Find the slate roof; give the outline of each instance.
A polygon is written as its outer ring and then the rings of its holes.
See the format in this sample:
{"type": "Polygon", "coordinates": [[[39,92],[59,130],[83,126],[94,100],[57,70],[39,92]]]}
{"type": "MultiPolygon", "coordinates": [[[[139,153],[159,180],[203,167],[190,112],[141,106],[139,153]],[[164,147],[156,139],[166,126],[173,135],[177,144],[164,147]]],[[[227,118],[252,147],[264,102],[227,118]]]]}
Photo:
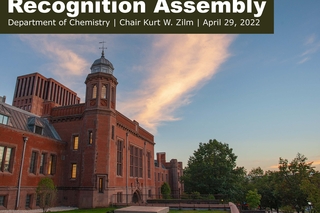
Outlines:
{"type": "Polygon", "coordinates": [[[161,163],[160,162],[160,166],[159,166],[159,162],[156,160],[154,160],[154,163],[156,167],[162,167],[160,168],[165,169],[167,168],[161,163]]]}
{"type": "Polygon", "coordinates": [[[43,118],[31,113],[13,106],[7,104],[2,102],[0,102],[0,114],[4,115],[9,117],[8,123],[7,125],[18,129],[30,132],[34,132],[34,126],[37,126],[42,128],[42,133],[41,135],[54,139],[58,140],[62,140],[54,128],[49,122],[47,119],[43,118]]]}

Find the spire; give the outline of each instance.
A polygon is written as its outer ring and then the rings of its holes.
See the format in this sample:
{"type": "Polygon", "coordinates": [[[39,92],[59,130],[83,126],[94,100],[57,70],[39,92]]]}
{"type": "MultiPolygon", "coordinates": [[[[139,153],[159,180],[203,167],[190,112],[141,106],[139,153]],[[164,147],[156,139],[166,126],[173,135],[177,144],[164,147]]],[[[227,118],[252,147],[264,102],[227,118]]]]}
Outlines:
{"type": "Polygon", "coordinates": [[[91,73],[104,72],[104,73],[113,74],[113,72],[114,68],[112,64],[109,60],[104,57],[104,50],[107,49],[104,44],[104,43],[107,43],[103,41],[98,43],[102,44],[102,47],[99,47],[99,49],[102,49],[101,57],[99,59],[95,60],[90,69],[91,69],[91,73]]]}
{"type": "Polygon", "coordinates": [[[102,55],[100,56],[104,57],[104,49],[107,49],[107,47],[104,47],[104,43],[105,43],[107,42],[103,41],[98,43],[103,44],[101,45],[103,46],[98,49],[102,49],[102,54],[101,52],[102,55]]]}

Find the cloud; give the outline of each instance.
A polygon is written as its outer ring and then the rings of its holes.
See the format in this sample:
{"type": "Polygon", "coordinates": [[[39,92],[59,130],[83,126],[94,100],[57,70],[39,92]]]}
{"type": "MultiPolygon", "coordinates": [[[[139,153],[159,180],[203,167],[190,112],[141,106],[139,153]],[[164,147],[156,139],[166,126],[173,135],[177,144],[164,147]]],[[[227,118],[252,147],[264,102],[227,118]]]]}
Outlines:
{"type": "Polygon", "coordinates": [[[50,70],[53,74],[64,78],[70,76],[76,76],[83,75],[86,71],[86,69],[89,65],[87,61],[77,53],[75,48],[71,49],[67,43],[71,40],[80,39],[81,36],[63,35],[52,35],[45,34],[41,35],[20,35],[21,40],[28,43],[35,50],[49,58],[51,66],[50,70]]]}
{"type": "MultiPolygon", "coordinates": [[[[143,74],[138,88],[120,101],[119,100],[117,105],[119,110],[137,121],[145,128],[155,133],[158,126],[166,122],[181,119],[175,115],[178,108],[191,103],[191,98],[201,87],[207,83],[218,70],[219,67],[230,55],[228,48],[236,36],[232,35],[190,35],[182,34],[180,35],[152,35],[147,37],[148,41],[143,42],[144,51],[140,55],[147,53],[141,62],[130,66],[136,74],[143,74]]],[[[85,55],[89,53],[97,53],[97,46],[92,45],[92,42],[101,41],[101,37],[94,35],[55,35],[44,34],[40,35],[19,35],[20,39],[29,45],[49,61],[41,69],[45,68],[47,72],[53,73],[55,79],[77,92],[82,100],[85,92],[78,92],[83,89],[83,80],[88,72],[92,61],[87,61],[85,55]]],[[[121,45],[125,41],[121,40],[121,36],[116,37],[108,36],[108,43],[121,45]],[[114,38],[119,38],[114,42],[109,41],[114,38]]],[[[132,52],[136,55],[136,50],[132,52]]]]}
{"type": "Polygon", "coordinates": [[[79,97],[83,100],[84,98],[84,90],[83,81],[85,77],[89,72],[89,69],[92,62],[87,60],[84,56],[85,54],[92,53],[97,54],[98,46],[98,41],[102,41],[95,35],[91,35],[79,34],[75,35],[67,34],[57,34],[53,35],[47,34],[32,35],[28,34],[23,34],[18,36],[22,41],[29,45],[35,52],[41,54],[41,57],[45,58],[44,62],[38,72],[44,73],[45,72],[50,73],[53,78],[73,90],[77,92],[79,97]],[[93,41],[95,42],[96,46],[93,45],[93,41]]]}
{"type": "Polygon", "coordinates": [[[304,42],[305,50],[300,56],[301,60],[298,61],[298,64],[302,64],[310,60],[312,55],[316,53],[320,50],[320,41],[317,40],[316,34],[312,34],[306,38],[304,42]]]}
{"type": "Polygon", "coordinates": [[[208,82],[217,71],[219,67],[230,55],[228,48],[231,43],[235,38],[235,36],[227,35],[156,35],[149,56],[145,61],[150,62],[141,69],[145,70],[146,76],[141,83],[140,88],[130,94],[131,98],[129,97],[120,104],[122,110],[126,112],[150,131],[155,133],[158,126],[165,122],[178,120],[179,118],[175,116],[175,111],[179,108],[191,102],[191,98],[204,84],[208,82]]]}
{"type": "MultiPolygon", "coordinates": [[[[308,163],[306,164],[311,163],[313,164],[311,165],[316,167],[320,165],[320,160],[314,160],[316,161],[312,161],[306,162],[308,163]]],[[[273,165],[268,167],[269,169],[273,169],[274,170],[279,168],[279,164],[275,165],[273,165]]]]}

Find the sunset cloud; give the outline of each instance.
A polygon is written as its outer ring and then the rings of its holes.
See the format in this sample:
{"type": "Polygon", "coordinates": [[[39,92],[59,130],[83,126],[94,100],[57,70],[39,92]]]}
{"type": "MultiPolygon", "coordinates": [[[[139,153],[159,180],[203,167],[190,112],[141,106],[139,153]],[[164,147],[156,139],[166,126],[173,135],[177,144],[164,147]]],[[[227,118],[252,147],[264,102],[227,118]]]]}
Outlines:
{"type": "Polygon", "coordinates": [[[24,34],[26,35],[20,35],[20,39],[28,43],[33,49],[49,58],[51,61],[50,65],[50,70],[53,74],[62,77],[60,78],[65,78],[69,76],[78,76],[83,75],[86,71],[89,64],[81,55],[76,52],[78,49],[69,47],[68,42],[77,39],[82,39],[79,37],[83,37],[83,35],[76,36],[68,35],[51,35],[47,34],[37,35],[30,35],[24,34]]]}
{"type": "Polygon", "coordinates": [[[191,102],[191,97],[207,82],[211,79],[213,75],[217,72],[219,67],[230,55],[227,49],[236,36],[224,35],[159,35],[155,37],[153,45],[150,51],[150,57],[145,60],[149,62],[144,68],[146,75],[139,89],[130,94],[131,98],[124,100],[120,105],[123,111],[127,112],[132,117],[137,120],[145,127],[149,130],[155,133],[158,126],[167,121],[174,121],[181,118],[176,117],[174,112],[179,108],[191,102]]]}
{"type": "MultiPolygon", "coordinates": [[[[158,126],[166,122],[182,119],[176,116],[176,110],[191,102],[191,98],[201,87],[207,83],[218,70],[220,66],[230,55],[228,48],[235,37],[234,35],[190,35],[183,34],[179,35],[156,35],[148,36],[152,43],[145,43],[146,47],[143,51],[145,55],[141,61],[131,65],[131,74],[143,73],[141,80],[137,89],[121,99],[117,105],[119,110],[131,118],[138,120],[140,124],[151,132],[155,133],[158,126]]],[[[84,92],[79,92],[76,88],[83,88],[83,80],[88,73],[92,61],[87,61],[83,55],[92,52],[97,53],[97,46],[92,45],[102,38],[93,35],[19,35],[20,39],[28,44],[37,52],[48,59],[50,64],[44,66],[47,71],[52,73],[58,81],[75,90],[83,101],[84,92]],[[69,81],[71,77],[74,81],[69,81]],[[73,84],[79,84],[77,87],[73,84]]],[[[121,46],[121,41],[109,42],[110,43],[118,43],[117,47],[121,46]]]]}

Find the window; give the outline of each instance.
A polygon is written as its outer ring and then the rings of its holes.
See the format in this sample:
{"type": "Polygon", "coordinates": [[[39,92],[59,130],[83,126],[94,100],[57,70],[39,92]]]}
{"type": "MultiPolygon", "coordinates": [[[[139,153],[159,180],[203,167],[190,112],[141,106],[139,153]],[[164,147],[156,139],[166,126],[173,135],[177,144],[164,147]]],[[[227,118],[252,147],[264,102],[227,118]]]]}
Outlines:
{"type": "Polygon", "coordinates": [[[122,176],[123,158],[123,141],[119,140],[118,139],[117,148],[117,174],[118,176],[122,176]]]}
{"type": "Polygon", "coordinates": [[[117,192],[117,203],[122,203],[122,192],[117,192]]]}
{"type": "Polygon", "coordinates": [[[107,97],[107,86],[105,85],[103,85],[101,91],[101,97],[102,99],[106,99],[107,97]]]}
{"type": "Polygon", "coordinates": [[[100,176],[99,181],[99,193],[103,193],[104,189],[103,191],[104,187],[104,183],[103,185],[104,181],[104,178],[101,178],[100,176]]]}
{"type": "Polygon", "coordinates": [[[73,163],[72,165],[71,172],[71,178],[74,179],[77,177],[77,164],[73,163]]]}
{"type": "Polygon", "coordinates": [[[37,152],[33,151],[31,155],[31,159],[30,163],[29,172],[32,173],[36,174],[36,170],[37,156],[37,152]]]}
{"type": "Polygon", "coordinates": [[[35,126],[34,131],[37,135],[38,134],[42,135],[43,128],[38,126],[35,126]]]}
{"type": "Polygon", "coordinates": [[[4,146],[0,146],[0,171],[5,171],[10,172],[11,170],[13,150],[13,148],[8,147],[4,146]]]}
{"type": "Polygon", "coordinates": [[[36,202],[36,206],[40,206],[40,196],[41,195],[37,194],[36,202]]]}
{"type": "Polygon", "coordinates": [[[92,95],[92,99],[96,99],[97,95],[97,86],[95,85],[93,86],[92,95]]]}
{"type": "Polygon", "coordinates": [[[44,174],[45,169],[46,159],[47,154],[43,153],[41,154],[40,163],[40,168],[39,172],[40,174],[44,174]]]}
{"type": "Polygon", "coordinates": [[[152,193],[151,190],[148,190],[148,197],[151,198],[152,197],[152,193]]]}
{"type": "Polygon", "coordinates": [[[111,101],[114,102],[115,102],[115,90],[113,86],[111,91],[112,93],[111,92],[112,97],[111,95],[111,101]]]}
{"type": "Polygon", "coordinates": [[[31,200],[31,195],[29,194],[28,193],[26,197],[25,208],[30,208],[31,200]]]}
{"type": "Polygon", "coordinates": [[[142,167],[142,149],[140,149],[137,147],[130,145],[130,176],[133,177],[142,177],[143,170],[142,167]]]}
{"type": "Polygon", "coordinates": [[[92,130],[89,130],[88,133],[88,143],[91,144],[93,143],[93,138],[92,137],[93,133],[92,130]]]}
{"type": "Polygon", "coordinates": [[[0,124],[4,124],[7,125],[8,123],[8,116],[7,116],[0,114],[0,124]]]}
{"type": "Polygon", "coordinates": [[[77,136],[73,136],[73,148],[74,150],[78,150],[79,142],[79,136],[75,135],[77,136]]]}
{"type": "Polygon", "coordinates": [[[53,175],[55,174],[56,170],[56,155],[52,155],[54,154],[50,155],[49,161],[48,164],[48,174],[53,175]]]}
{"type": "Polygon", "coordinates": [[[151,179],[151,155],[149,151],[147,154],[147,169],[148,175],[147,173],[149,179],[150,177],[151,179]]]}
{"type": "Polygon", "coordinates": [[[143,177],[143,170],[142,161],[143,163],[142,158],[142,149],[139,149],[138,153],[139,153],[138,159],[138,163],[139,177],[143,177]]]}
{"type": "Polygon", "coordinates": [[[0,208],[1,206],[5,207],[5,200],[6,196],[2,195],[0,195],[0,208]]]}

